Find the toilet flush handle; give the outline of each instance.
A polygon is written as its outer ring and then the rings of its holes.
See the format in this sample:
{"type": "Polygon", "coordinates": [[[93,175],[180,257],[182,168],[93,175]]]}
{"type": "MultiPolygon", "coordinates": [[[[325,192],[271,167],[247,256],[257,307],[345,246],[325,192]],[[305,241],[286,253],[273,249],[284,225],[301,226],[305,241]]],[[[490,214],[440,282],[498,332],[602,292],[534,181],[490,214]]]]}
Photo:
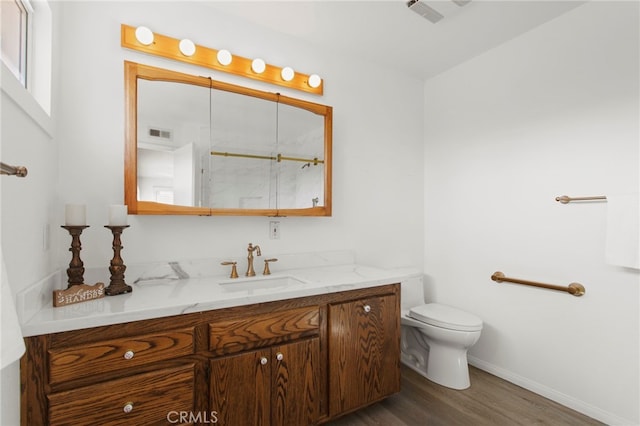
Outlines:
{"type": "Polygon", "coordinates": [[[365,304],[363,308],[365,312],[368,313],[372,310],[371,309],[370,305],[367,304],[366,306],[365,304]]]}

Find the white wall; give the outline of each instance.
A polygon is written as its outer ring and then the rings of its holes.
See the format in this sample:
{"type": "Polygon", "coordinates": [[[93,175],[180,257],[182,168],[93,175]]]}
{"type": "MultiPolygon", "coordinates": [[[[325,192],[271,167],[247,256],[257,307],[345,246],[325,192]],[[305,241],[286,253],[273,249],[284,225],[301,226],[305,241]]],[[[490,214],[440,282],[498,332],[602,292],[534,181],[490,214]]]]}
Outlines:
{"type": "MultiPolygon", "coordinates": [[[[6,275],[14,297],[18,290],[39,280],[58,268],[50,243],[44,239],[51,232],[55,217],[51,212],[58,205],[56,187],[58,169],[57,158],[57,144],[54,139],[55,124],[50,115],[52,52],[51,40],[52,36],[51,12],[46,1],[36,0],[32,4],[37,15],[33,46],[35,53],[29,73],[30,92],[26,90],[6,67],[0,63],[1,85],[0,98],[0,115],[2,119],[0,138],[0,160],[11,165],[28,167],[28,177],[22,178],[5,176],[0,179],[0,238],[6,275]]],[[[10,426],[19,425],[19,401],[20,377],[19,362],[17,361],[0,370],[0,424],[10,426]]],[[[2,333],[7,333],[4,322],[2,333]]]]}
{"type": "MultiPolygon", "coordinates": [[[[334,106],[334,133],[333,218],[280,218],[281,240],[268,240],[268,217],[130,217],[131,228],[123,235],[123,257],[127,263],[190,258],[227,257],[242,261],[248,242],[261,245],[264,253],[303,252],[333,249],[355,249],[360,262],[384,265],[421,265],[423,252],[422,159],[422,83],[389,70],[363,74],[360,70],[372,68],[349,58],[338,57],[231,17],[224,17],[199,3],[165,2],[66,2],[61,6],[64,31],[60,41],[63,68],[60,83],[63,94],[58,100],[61,173],[59,190],[63,202],[87,202],[90,228],[83,233],[83,259],[86,266],[107,268],[112,254],[110,236],[102,226],[107,221],[107,205],[123,201],[124,100],[123,83],[123,60],[130,60],[196,74],[307,99],[334,106]],[[214,48],[225,48],[244,57],[260,56],[270,63],[292,66],[306,72],[318,72],[325,80],[325,96],[319,97],[129,51],[120,46],[120,23],[147,26],[160,33],[178,38],[188,37],[198,44],[214,48]]],[[[60,263],[68,262],[66,250],[60,250],[60,263]]]]}
{"type": "Polygon", "coordinates": [[[425,268],[430,298],[449,303],[478,314],[485,322],[482,337],[469,353],[477,365],[611,424],[640,424],[639,406],[639,271],[611,266],[604,263],[606,203],[559,204],[554,197],[638,193],[639,179],[639,67],[638,2],[591,2],[495,49],[426,82],[425,87],[425,268]],[[577,281],[586,286],[586,295],[578,299],[559,292],[490,281],[490,275],[497,270],[514,277],[564,285],[577,281]]]}
{"type": "MultiPolygon", "coordinates": [[[[52,139],[52,127],[51,121],[37,103],[22,89],[15,87],[9,91],[14,97],[4,91],[18,82],[8,70],[3,73],[3,89],[1,93],[1,106],[2,122],[0,160],[11,165],[28,167],[28,176],[24,178],[4,176],[0,179],[2,255],[5,261],[7,277],[15,296],[19,288],[26,286],[40,279],[56,269],[51,249],[45,249],[43,242],[43,235],[48,224],[52,223],[52,208],[57,205],[56,201],[55,184],[57,177],[56,144],[52,139]]],[[[0,406],[0,425],[18,425],[19,393],[19,363],[17,361],[0,371],[0,392],[2,399],[0,406]]]]}

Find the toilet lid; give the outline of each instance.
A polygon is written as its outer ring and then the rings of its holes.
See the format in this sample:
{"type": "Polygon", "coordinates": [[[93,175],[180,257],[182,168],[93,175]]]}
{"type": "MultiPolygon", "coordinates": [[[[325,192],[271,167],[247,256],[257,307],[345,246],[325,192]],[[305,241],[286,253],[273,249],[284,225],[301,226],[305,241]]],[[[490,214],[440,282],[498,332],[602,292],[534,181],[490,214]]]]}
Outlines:
{"type": "Polygon", "coordinates": [[[478,317],[470,313],[449,306],[433,303],[422,305],[410,309],[409,316],[413,318],[431,325],[443,328],[462,331],[477,331],[482,329],[482,320],[478,317]]]}

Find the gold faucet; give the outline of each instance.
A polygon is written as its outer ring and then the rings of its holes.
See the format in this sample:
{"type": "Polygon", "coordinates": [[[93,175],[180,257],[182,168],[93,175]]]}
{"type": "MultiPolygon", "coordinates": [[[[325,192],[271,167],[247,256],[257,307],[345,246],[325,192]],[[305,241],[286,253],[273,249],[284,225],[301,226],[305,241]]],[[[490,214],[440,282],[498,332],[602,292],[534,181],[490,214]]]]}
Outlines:
{"type": "Polygon", "coordinates": [[[249,242],[248,249],[248,255],[247,259],[248,261],[248,267],[247,271],[245,275],[249,277],[255,276],[256,275],[254,270],[253,261],[254,257],[253,256],[253,252],[256,251],[256,256],[261,256],[261,251],[259,245],[253,246],[251,242],[250,244],[249,242]]]}

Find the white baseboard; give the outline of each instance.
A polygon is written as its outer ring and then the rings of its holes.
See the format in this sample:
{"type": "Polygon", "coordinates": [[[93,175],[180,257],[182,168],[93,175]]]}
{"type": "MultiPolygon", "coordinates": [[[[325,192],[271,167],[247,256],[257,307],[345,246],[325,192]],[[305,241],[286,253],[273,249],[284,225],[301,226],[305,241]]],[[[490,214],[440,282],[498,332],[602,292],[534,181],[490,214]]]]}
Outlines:
{"type": "Polygon", "coordinates": [[[480,369],[542,396],[597,420],[612,426],[637,426],[639,423],[622,418],[591,405],[524,377],[481,360],[468,354],[468,360],[469,364],[480,369]]]}

